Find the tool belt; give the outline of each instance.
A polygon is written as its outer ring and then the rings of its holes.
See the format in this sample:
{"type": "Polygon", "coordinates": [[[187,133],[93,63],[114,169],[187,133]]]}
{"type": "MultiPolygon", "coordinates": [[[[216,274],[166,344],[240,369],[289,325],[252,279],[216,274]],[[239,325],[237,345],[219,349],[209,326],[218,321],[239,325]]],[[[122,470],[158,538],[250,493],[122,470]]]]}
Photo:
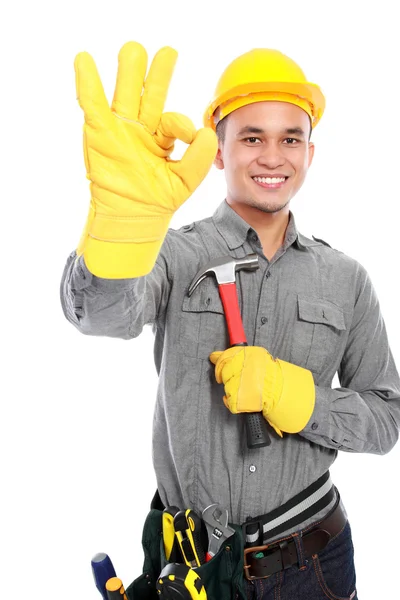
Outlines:
{"type": "MultiPolygon", "coordinates": [[[[256,547],[246,548],[244,552],[244,563],[245,577],[249,580],[268,577],[282,570],[287,569],[298,564],[298,554],[295,541],[291,535],[268,544],[256,547]]],[[[337,499],[334,507],[326,517],[319,523],[311,526],[300,533],[302,539],[303,553],[303,558],[310,558],[312,555],[320,553],[327,545],[331,539],[341,532],[347,521],[347,517],[340,502],[340,496],[336,489],[337,495],[337,499]]]]}
{"type": "Polygon", "coordinates": [[[270,540],[278,535],[296,527],[312,517],[327,507],[334,499],[337,491],[331,480],[329,470],[317,480],[301,492],[279,507],[267,514],[253,518],[248,518],[243,525],[243,536],[246,547],[253,546],[259,546],[266,543],[270,540]]]}
{"type": "MultiPolygon", "coordinates": [[[[201,579],[207,594],[207,600],[246,600],[244,585],[244,562],[242,530],[240,526],[231,525],[236,533],[224,543],[210,561],[196,568],[195,571],[201,579]]],[[[144,553],[144,561],[142,574],[132,582],[125,592],[129,600],[159,600],[156,585],[161,572],[168,564],[165,555],[162,533],[162,517],[164,508],[156,492],[144,525],[142,537],[142,545],[144,553]]]]}
{"type": "MultiPolygon", "coordinates": [[[[245,579],[264,578],[299,563],[294,537],[290,535],[284,538],[268,543],[267,539],[272,537],[273,532],[286,531],[316,514],[326,506],[336,497],[335,506],[319,524],[314,523],[299,534],[302,538],[306,558],[322,551],[328,543],[345,525],[347,518],[341,507],[340,497],[327,472],[308,488],[274,511],[251,520],[242,525],[229,524],[236,532],[224,542],[210,561],[195,568],[195,572],[199,576],[207,594],[207,600],[246,600],[245,579]]],[[[159,600],[157,589],[157,581],[162,571],[169,563],[165,555],[162,523],[164,507],[156,491],[144,526],[142,540],[144,555],[143,573],[126,589],[127,600],[159,600]]]]}

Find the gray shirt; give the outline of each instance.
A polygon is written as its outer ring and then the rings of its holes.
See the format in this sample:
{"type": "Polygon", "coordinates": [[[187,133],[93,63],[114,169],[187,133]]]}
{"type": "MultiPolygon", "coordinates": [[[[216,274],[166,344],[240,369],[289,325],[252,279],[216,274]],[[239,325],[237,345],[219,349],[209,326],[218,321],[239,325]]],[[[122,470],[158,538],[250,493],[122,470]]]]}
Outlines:
{"type": "MultiPolygon", "coordinates": [[[[154,357],[159,379],[154,418],[153,441],[153,462],[162,503],[200,511],[217,501],[228,509],[230,522],[240,524],[247,518],[270,512],[307,487],[329,469],[340,451],[386,454],[397,442],[400,419],[400,381],[389,345],[385,325],[374,288],[364,267],[355,260],[315,238],[311,240],[299,233],[291,212],[283,244],[269,262],[264,255],[256,232],[223,201],[211,217],[168,232],[154,268],[149,275],[135,279],[109,280],[94,277],[74,251],[68,258],[61,284],[61,301],[66,318],[84,334],[129,339],[138,337],[145,324],[152,324],[155,336],[154,357]],[[207,277],[189,298],[188,288],[199,269],[211,260],[224,255],[241,257],[253,252],[258,254],[260,268],[255,272],[242,271],[237,274],[238,297],[248,344],[265,347],[272,355],[311,370],[316,388],[315,410],[307,426],[297,435],[285,434],[282,440],[271,430],[271,446],[256,450],[247,449],[243,415],[232,415],[223,404],[224,385],[217,384],[209,353],[229,347],[226,323],[215,277],[207,277]],[[332,380],[337,372],[341,387],[332,390],[332,380]]],[[[315,516],[302,524],[316,520],[315,516]]]]}

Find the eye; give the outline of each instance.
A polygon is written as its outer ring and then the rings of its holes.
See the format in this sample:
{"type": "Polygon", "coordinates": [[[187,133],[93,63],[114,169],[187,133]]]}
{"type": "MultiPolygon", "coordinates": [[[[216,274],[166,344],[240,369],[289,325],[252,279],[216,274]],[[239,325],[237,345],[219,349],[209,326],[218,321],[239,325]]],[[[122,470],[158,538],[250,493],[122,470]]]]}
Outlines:
{"type": "Polygon", "coordinates": [[[244,138],[244,141],[247,142],[248,142],[252,145],[253,145],[258,141],[260,141],[260,138],[254,137],[247,137],[249,138],[244,138]]]}
{"type": "Polygon", "coordinates": [[[296,143],[300,143],[301,140],[300,140],[293,138],[287,138],[283,141],[289,145],[292,145],[296,143]]]}

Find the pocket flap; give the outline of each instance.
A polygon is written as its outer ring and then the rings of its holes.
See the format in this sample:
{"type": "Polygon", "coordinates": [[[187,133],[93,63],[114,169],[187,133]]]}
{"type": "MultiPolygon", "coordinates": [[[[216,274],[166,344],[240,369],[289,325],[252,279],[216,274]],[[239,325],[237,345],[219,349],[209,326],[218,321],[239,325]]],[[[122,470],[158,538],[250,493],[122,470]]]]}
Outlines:
{"type": "Polygon", "coordinates": [[[298,296],[298,305],[299,319],[305,321],[313,323],[319,323],[331,326],[338,330],[346,330],[346,326],[343,311],[337,306],[332,304],[327,301],[313,298],[307,298],[303,296],[298,296]]]}
{"type": "Polygon", "coordinates": [[[217,281],[212,277],[208,277],[200,283],[191,296],[185,295],[182,306],[182,310],[186,312],[211,312],[220,314],[224,314],[224,311],[221,299],[219,293],[217,281]]]}

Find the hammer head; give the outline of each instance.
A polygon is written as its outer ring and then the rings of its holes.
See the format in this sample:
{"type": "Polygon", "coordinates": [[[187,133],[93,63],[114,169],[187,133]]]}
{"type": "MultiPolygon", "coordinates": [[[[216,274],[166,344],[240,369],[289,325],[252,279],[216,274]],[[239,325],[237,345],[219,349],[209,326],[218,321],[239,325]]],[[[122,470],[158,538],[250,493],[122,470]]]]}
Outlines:
{"type": "Polygon", "coordinates": [[[204,278],[210,275],[214,275],[219,285],[230,283],[235,283],[236,277],[236,272],[242,269],[251,270],[256,270],[259,266],[257,253],[253,253],[241,258],[235,258],[228,255],[211,261],[206,265],[197,273],[190,286],[188,291],[189,297],[204,278]]]}

